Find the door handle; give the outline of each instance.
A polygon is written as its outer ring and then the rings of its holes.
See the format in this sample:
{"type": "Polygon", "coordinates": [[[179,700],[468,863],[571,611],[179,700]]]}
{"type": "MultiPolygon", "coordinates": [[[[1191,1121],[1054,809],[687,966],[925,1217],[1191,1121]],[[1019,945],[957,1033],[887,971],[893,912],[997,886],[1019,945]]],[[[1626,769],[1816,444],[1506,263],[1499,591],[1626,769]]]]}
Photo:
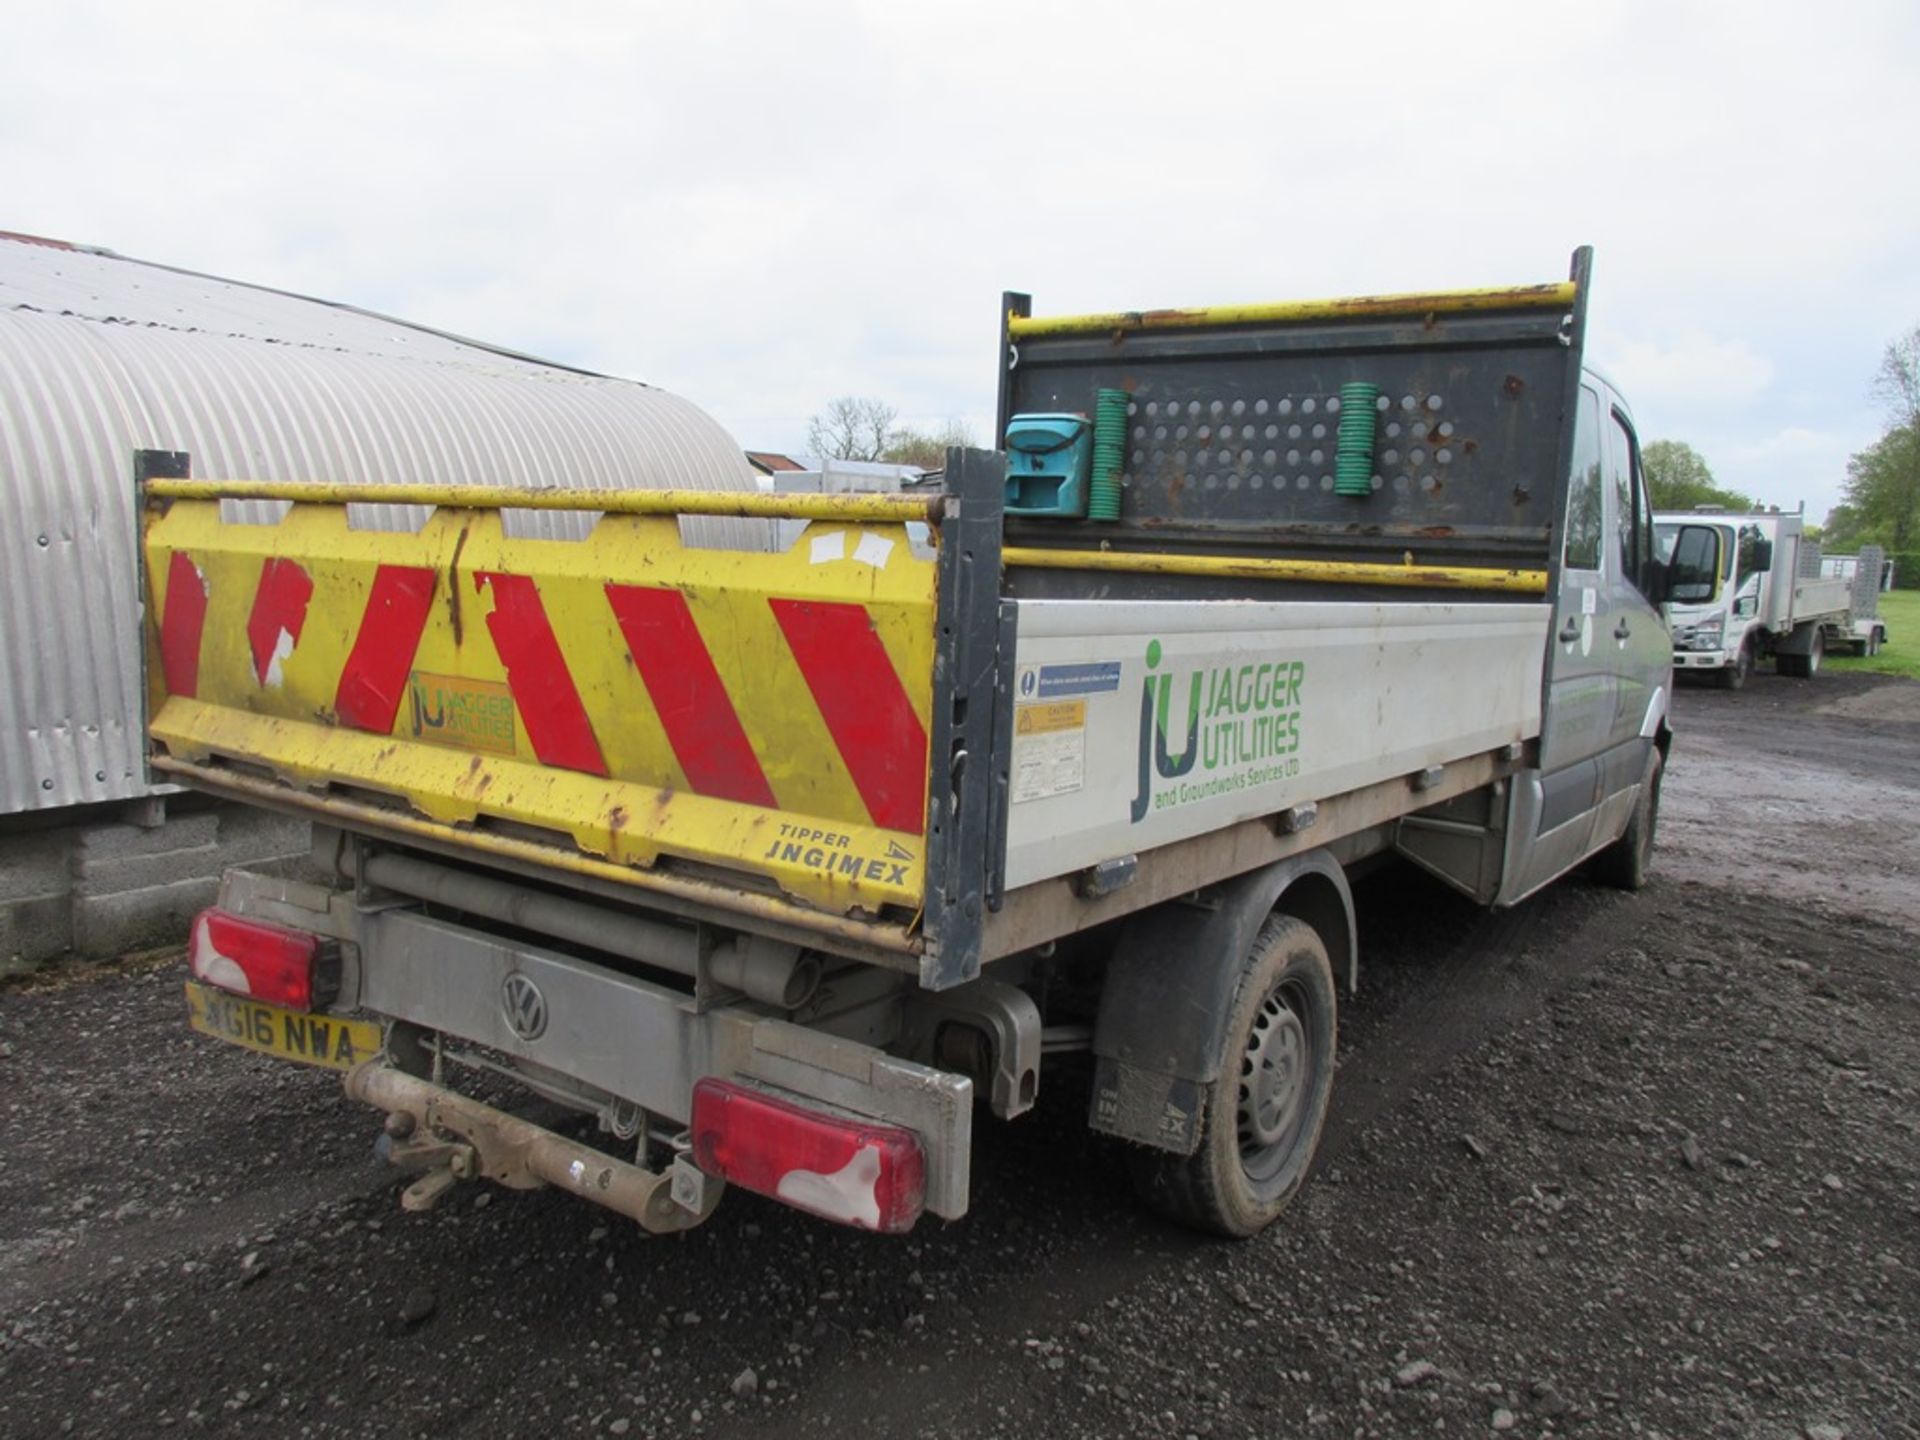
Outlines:
{"type": "Polygon", "coordinates": [[[1559,633],[1559,640],[1568,644],[1577,641],[1580,637],[1581,630],[1578,621],[1570,617],[1559,633]]]}
{"type": "Polygon", "coordinates": [[[1631,632],[1627,620],[1622,618],[1612,633],[1616,639],[1623,640],[1630,638],[1631,632]]]}

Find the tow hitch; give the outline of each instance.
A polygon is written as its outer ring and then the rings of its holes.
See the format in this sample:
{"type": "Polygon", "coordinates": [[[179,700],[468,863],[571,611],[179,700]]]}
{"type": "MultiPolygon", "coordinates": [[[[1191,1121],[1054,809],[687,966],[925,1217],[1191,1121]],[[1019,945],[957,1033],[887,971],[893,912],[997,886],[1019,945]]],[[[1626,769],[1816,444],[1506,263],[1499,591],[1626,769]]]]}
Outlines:
{"type": "Polygon", "coordinates": [[[517,1190],[552,1185],[631,1218],[652,1233],[672,1233],[692,1228],[710,1217],[726,1185],[681,1156],[664,1172],[645,1169],[397,1069],[382,1058],[360,1064],[346,1074],[345,1089],[351,1098],[385,1111],[389,1158],[395,1165],[426,1172],[403,1192],[402,1206],[411,1211],[431,1210],[455,1184],[480,1177],[517,1190]]]}

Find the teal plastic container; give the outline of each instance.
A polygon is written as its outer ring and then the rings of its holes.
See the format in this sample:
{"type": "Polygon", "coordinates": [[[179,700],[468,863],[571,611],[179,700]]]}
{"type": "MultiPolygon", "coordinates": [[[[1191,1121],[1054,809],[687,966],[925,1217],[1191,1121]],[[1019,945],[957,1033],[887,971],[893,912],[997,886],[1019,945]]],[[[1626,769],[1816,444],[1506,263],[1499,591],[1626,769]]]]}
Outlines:
{"type": "Polygon", "coordinates": [[[1084,519],[1088,510],[1094,436],[1090,418],[1077,414],[1030,413],[1011,417],[1005,438],[1007,461],[1005,511],[1010,514],[1084,519]]]}

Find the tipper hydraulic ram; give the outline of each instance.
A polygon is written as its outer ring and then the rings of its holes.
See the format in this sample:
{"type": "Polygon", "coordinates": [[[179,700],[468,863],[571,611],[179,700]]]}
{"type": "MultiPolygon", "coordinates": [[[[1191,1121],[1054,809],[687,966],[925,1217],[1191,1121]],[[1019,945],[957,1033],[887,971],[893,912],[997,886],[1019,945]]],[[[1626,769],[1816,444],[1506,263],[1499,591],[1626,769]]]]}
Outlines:
{"type": "Polygon", "coordinates": [[[1004,1118],[1032,1107],[1046,1056],[1092,1051],[1091,1124],[1132,1144],[1143,1196],[1176,1219],[1245,1235],[1278,1215],[1305,1177],[1331,1086],[1336,974],[1353,981],[1357,932],[1346,867],[1394,850],[1485,903],[1509,904],[1593,854],[1626,885],[1644,879],[1667,733],[1669,643],[1655,608],[1679,582],[1711,599],[1718,538],[1693,526],[1657,561],[1625,402],[1581,366],[1587,252],[1567,284],[1297,305],[1034,320],[1018,295],[1004,306],[998,429],[1008,452],[953,451],[940,482],[880,496],[543,491],[265,484],[188,478],[187,457],[147,455],[144,485],[152,767],[162,777],[313,818],[316,867],[302,874],[233,871],[193,943],[193,1023],[260,1049],[348,1069],[350,1091],[387,1112],[390,1153],[426,1173],[408,1195],[422,1206],[465,1179],[564,1184],[657,1230],[697,1223],[729,1181],[843,1222],[889,1231],[966,1210],[973,1097],[1004,1118]],[[599,1149],[465,1097],[456,1078],[482,1068],[599,1121],[599,1149]],[[798,540],[778,552],[693,543],[686,519],[804,520],[798,540]],[[531,538],[515,517],[535,508],[589,512],[582,539],[531,538]],[[432,507],[417,528],[373,528],[384,505],[432,507]]]}

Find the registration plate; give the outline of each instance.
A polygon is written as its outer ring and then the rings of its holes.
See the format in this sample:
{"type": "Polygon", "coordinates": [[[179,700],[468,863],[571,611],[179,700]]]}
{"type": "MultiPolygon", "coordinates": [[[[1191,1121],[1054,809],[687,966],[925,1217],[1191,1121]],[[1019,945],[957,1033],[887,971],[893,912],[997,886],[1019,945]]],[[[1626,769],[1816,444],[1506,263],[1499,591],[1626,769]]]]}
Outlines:
{"type": "Polygon", "coordinates": [[[270,1056],[343,1071],[380,1053],[384,1041],[378,1024],[332,1016],[301,1013],[236,996],[190,981],[185,984],[190,1024],[197,1031],[270,1056]]]}

